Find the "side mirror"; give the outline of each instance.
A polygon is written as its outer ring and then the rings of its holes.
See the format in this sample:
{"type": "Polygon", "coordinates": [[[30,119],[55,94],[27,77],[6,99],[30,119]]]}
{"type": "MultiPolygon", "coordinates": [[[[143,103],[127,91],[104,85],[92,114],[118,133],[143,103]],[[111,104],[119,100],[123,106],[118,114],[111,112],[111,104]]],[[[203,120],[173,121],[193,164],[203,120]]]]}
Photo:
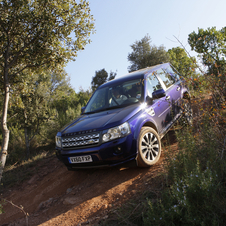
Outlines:
{"type": "Polygon", "coordinates": [[[154,99],[149,96],[147,96],[146,99],[146,103],[148,104],[152,104],[153,100],[154,99]]]}
{"type": "Polygon", "coordinates": [[[86,106],[82,107],[81,108],[81,113],[82,115],[84,111],[86,107],[86,106]]]}
{"type": "Polygon", "coordinates": [[[152,94],[153,99],[158,99],[162,97],[166,96],[166,94],[164,90],[163,89],[159,89],[159,90],[154,91],[152,94]]]}

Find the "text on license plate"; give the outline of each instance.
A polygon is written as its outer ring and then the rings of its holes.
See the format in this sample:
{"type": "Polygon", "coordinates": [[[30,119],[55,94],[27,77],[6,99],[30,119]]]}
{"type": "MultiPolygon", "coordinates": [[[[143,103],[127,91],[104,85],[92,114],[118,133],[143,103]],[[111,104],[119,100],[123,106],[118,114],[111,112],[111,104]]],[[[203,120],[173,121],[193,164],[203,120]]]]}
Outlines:
{"type": "Polygon", "coordinates": [[[70,157],[68,158],[70,163],[81,163],[88,162],[92,162],[92,158],[91,155],[86,155],[88,156],[82,156],[70,157]]]}

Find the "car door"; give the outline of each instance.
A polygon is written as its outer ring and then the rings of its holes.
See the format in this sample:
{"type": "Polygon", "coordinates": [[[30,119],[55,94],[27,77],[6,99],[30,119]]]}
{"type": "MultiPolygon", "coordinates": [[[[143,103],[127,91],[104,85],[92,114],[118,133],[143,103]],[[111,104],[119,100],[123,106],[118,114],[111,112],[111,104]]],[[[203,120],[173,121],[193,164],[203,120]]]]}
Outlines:
{"type": "Polygon", "coordinates": [[[180,108],[179,109],[179,104],[181,97],[181,91],[182,87],[180,81],[176,81],[176,77],[175,79],[169,72],[170,70],[167,68],[163,68],[156,71],[156,74],[166,93],[167,100],[171,108],[171,120],[175,119],[178,116],[180,108]]]}
{"type": "Polygon", "coordinates": [[[173,79],[175,83],[174,84],[171,89],[172,89],[171,94],[173,100],[173,104],[172,106],[174,114],[174,117],[177,117],[178,113],[179,115],[180,113],[181,108],[180,107],[182,95],[182,87],[183,89],[182,81],[180,77],[178,72],[177,72],[170,66],[164,70],[164,71],[169,78],[173,79]]]}
{"type": "Polygon", "coordinates": [[[167,128],[169,124],[172,120],[171,113],[171,106],[168,99],[169,98],[168,94],[165,96],[158,98],[154,98],[153,95],[154,92],[164,90],[165,92],[165,88],[156,77],[155,72],[154,72],[147,76],[146,81],[146,91],[148,98],[152,101],[148,101],[152,104],[149,105],[150,109],[146,110],[152,112],[151,116],[153,116],[158,128],[159,133],[160,133],[167,128]]]}

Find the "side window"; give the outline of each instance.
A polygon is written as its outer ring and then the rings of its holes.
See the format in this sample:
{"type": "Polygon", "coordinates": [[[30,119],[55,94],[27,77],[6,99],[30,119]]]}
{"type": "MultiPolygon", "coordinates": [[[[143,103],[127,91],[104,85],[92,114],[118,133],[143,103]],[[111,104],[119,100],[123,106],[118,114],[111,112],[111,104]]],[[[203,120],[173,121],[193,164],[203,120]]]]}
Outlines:
{"type": "Polygon", "coordinates": [[[175,81],[176,82],[180,80],[180,76],[178,72],[172,68],[170,67],[169,67],[165,69],[165,71],[168,75],[169,73],[169,76],[173,77],[173,78],[175,81]]]}
{"type": "Polygon", "coordinates": [[[147,77],[147,83],[146,81],[147,88],[148,96],[152,98],[152,93],[157,90],[162,89],[162,87],[159,81],[153,73],[151,74],[147,77]]]}
{"type": "Polygon", "coordinates": [[[166,88],[166,89],[170,87],[170,86],[174,84],[175,81],[174,80],[169,74],[164,72],[163,69],[158,69],[160,70],[155,71],[156,75],[161,79],[164,84],[166,88]]]}

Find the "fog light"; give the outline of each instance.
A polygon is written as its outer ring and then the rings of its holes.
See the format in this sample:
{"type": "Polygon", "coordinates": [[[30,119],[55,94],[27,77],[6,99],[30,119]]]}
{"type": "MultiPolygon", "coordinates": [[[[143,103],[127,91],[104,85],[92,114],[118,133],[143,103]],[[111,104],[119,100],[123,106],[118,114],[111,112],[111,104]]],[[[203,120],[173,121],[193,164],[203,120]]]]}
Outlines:
{"type": "Polygon", "coordinates": [[[117,154],[121,154],[123,152],[121,146],[117,146],[119,147],[115,147],[114,153],[117,154]]]}

